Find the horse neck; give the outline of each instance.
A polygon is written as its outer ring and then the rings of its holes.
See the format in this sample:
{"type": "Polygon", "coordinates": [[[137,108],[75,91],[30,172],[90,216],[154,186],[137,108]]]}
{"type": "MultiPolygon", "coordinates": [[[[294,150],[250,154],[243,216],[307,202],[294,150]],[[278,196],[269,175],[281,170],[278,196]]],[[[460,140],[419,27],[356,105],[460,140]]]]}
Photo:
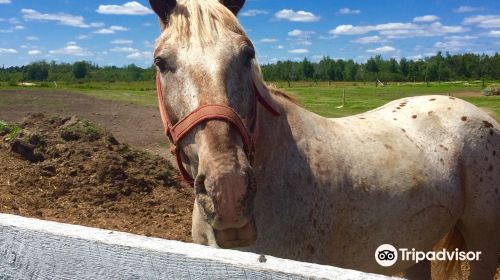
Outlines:
{"type": "MultiPolygon", "coordinates": [[[[289,100],[281,96],[271,95],[274,103],[279,107],[282,114],[278,118],[272,115],[260,106],[258,110],[258,137],[256,140],[256,146],[255,163],[256,171],[263,170],[269,171],[269,166],[274,168],[278,165],[283,166],[292,159],[295,164],[300,164],[301,158],[306,164],[307,160],[301,155],[301,149],[296,144],[303,139],[307,139],[311,137],[316,137],[307,124],[311,122],[311,118],[321,118],[300,107],[289,100]]],[[[273,172],[278,170],[274,169],[273,172]]]]}

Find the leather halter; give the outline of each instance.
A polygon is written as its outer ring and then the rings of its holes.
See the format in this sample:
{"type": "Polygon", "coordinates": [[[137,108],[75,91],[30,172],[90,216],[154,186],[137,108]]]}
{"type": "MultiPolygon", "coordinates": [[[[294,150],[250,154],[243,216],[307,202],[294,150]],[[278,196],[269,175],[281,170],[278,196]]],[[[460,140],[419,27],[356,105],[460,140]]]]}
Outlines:
{"type": "MultiPolygon", "coordinates": [[[[185,168],[182,162],[180,151],[177,147],[178,143],[195,127],[199,124],[211,120],[221,120],[232,124],[239,134],[244,145],[244,150],[251,163],[255,149],[254,144],[254,136],[247,128],[241,118],[234,109],[226,105],[220,104],[209,104],[200,106],[189,114],[181,119],[174,125],[169,118],[162,89],[160,72],[157,72],[156,79],[157,94],[158,98],[160,113],[165,130],[165,133],[172,143],[170,149],[171,153],[175,156],[178,168],[184,180],[191,183],[194,181],[190,174],[185,168]]],[[[280,114],[270,103],[266,101],[254,85],[255,89],[254,92],[258,103],[259,103],[274,116],[280,116],[280,114]]],[[[257,111],[255,107],[255,114],[254,123],[257,123],[257,111]]]]}

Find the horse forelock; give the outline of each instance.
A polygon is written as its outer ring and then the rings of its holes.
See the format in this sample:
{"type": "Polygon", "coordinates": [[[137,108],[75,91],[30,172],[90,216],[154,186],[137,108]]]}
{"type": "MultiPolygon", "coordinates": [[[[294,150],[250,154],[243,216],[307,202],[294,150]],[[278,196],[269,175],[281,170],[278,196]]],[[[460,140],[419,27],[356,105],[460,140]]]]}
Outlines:
{"type": "Polygon", "coordinates": [[[161,42],[165,40],[167,36],[181,42],[196,43],[197,46],[203,47],[209,44],[214,43],[225,36],[229,32],[231,32],[246,36],[246,34],[233,13],[217,0],[178,0],[176,6],[169,16],[168,20],[163,33],[158,40],[157,44],[161,44],[161,42]]]}

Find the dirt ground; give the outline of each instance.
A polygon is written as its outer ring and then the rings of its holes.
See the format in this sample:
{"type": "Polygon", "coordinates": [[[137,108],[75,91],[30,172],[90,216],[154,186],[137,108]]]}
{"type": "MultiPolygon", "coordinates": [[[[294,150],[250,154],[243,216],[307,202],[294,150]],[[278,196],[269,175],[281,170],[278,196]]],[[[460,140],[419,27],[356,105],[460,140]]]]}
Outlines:
{"type": "Polygon", "coordinates": [[[62,116],[64,117],[76,115],[90,120],[96,124],[106,128],[119,140],[132,146],[152,151],[155,153],[167,156],[168,141],[164,135],[160,116],[157,108],[135,105],[122,102],[98,99],[80,94],[58,91],[37,91],[10,90],[6,91],[0,91],[0,120],[4,120],[10,122],[19,122],[29,113],[43,113],[48,116],[62,116]]]}
{"type": "Polygon", "coordinates": [[[47,117],[41,114],[35,114],[25,119],[19,126],[18,135],[14,136],[12,127],[0,129],[0,212],[63,222],[183,241],[191,241],[191,214],[194,198],[190,187],[178,183],[179,176],[166,159],[149,152],[140,151],[121,143],[110,133],[86,120],[74,118],[47,117]]]}

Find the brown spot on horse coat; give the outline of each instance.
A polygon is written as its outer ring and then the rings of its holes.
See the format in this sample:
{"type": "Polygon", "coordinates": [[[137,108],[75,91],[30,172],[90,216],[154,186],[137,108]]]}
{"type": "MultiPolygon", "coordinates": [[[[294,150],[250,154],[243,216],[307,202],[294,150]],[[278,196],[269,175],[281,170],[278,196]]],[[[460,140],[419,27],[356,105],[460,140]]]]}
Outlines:
{"type": "Polygon", "coordinates": [[[393,150],[393,147],[387,144],[384,144],[385,147],[390,150],[393,150]]]}
{"type": "Polygon", "coordinates": [[[460,119],[463,121],[467,121],[467,117],[465,116],[464,116],[460,119]]]}
{"type": "Polygon", "coordinates": [[[428,101],[435,101],[437,99],[433,98],[428,101]]]}
{"type": "Polygon", "coordinates": [[[490,122],[487,121],[483,121],[483,125],[484,123],[485,127],[490,128],[494,127],[493,126],[490,122]]]}
{"type": "Polygon", "coordinates": [[[415,119],[417,118],[417,115],[413,115],[412,118],[415,119]]]}

